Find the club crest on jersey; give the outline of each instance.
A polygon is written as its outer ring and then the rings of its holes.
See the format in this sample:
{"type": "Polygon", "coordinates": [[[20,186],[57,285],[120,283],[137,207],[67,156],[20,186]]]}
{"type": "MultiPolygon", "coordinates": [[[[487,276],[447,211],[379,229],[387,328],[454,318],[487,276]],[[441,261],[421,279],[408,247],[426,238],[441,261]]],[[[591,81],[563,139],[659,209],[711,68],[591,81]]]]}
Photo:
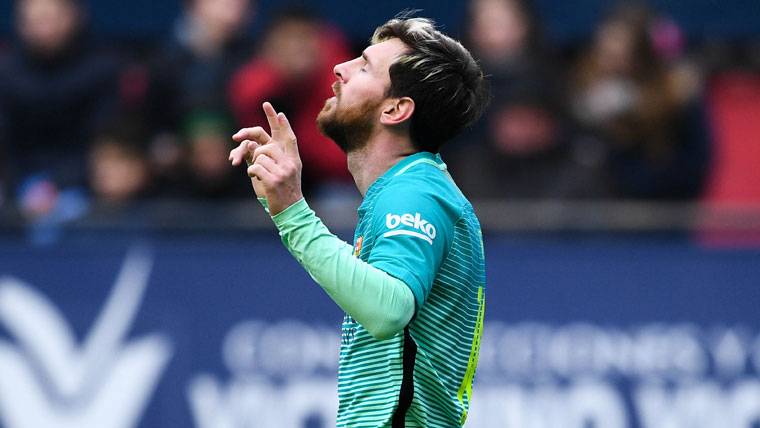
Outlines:
{"type": "Polygon", "coordinates": [[[389,230],[382,237],[387,237],[401,235],[412,236],[422,239],[432,245],[437,233],[435,226],[422,218],[420,212],[413,215],[408,213],[399,215],[389,213],[386,216],[386,225],[389,230]],[[415,230],[401,229],[397,229],[401,226],[407,226],[415,230]]]}
{"type": "Polygon", "coordinates": [[[356,240],[354,248],[354,255],[355,257],[359,257],[361,253],[363,242],[363,236],[359,236],[356,240]]]}

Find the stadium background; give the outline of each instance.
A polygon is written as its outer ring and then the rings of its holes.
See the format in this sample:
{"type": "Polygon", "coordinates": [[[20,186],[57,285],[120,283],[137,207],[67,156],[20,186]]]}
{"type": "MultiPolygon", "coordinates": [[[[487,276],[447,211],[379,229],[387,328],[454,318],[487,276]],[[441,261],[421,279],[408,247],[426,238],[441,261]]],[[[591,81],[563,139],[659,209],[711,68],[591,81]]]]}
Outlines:
{"type": "MultiPolygon", "coordinates": [[[[760,181],[760,67],[760,7],[756,1],[699,1],[651,1],[656,12],[673,20],[686,38],[685,54],[700,70],[711,145],[708,173],[697,194],[686,197],[524,198],[479,198],[474,201],[484,226],[488,267],[486,323],[469,427],[622,427],[756,427],[760,422],[760,181]]],[[[0,217],[0,427],[99,427],[328,427],[334,422],[337,351],[341,313],[282,248],[268,219],[251,199],[153,196],[115,203],[92,196],[80,208],[30,215],[5,188],[0,217]]],[[[93,35],[130,56],[132,70],[169,36],[183,4],[178,1],[100,1],[87,3],[93,35]]],[[[309,4],[319,15],[342,30],[354,50],[364,43],[373,27],[405,7],[420,8],[454,34],[463,33],[467,2],[321,2],[309,4]]],[[[602,1],[565,2],[542,0],[535,2],[550,42],[567,65],[585,49],[610,5],[602,1]]],[[[318,213],[343,237],[350,238],[357,198],[343,187],[329,185],[312,195],[318,213]]],[[[277,5],[261,0],[246,30],[256,42],[277,5]]],[[[6,53],[14,43],[12,2],[0,3],[0,39],[6,53]]]]}
{"type": "MultiPolygon", "coordinates": [[[[450,30],[456,33],[462,25],[467,2],[462,0],[447,1],[443,4],[433,0],[410,2],[391,0],[383,2],[343,2],[328,0],[309,4],[326,19],[340,26],[353,38],[365,40],[379,22],[401,10],[411,8],[420,9],[450,30]]],[[[751,0],[733,0],[726,2],[678,0],[674,1],[656,0],[649,3],[661,11],[673,16],[689,35],[696,37],[738,39],[757,37],[757,4],[751,0]]],[[[155,37],[166,33],[173,23],[182,4],[180,0],[167,0],[159,3],[147,0],[135,0],[127,4],[113,0],[91,1],[89,5],[94,29],[101,35],[131,38],[155,37]]],[[[584,0],[567,4],[553,0],[537,0],[536,4],[552,35],[562,42],[572,42],[588,36],[600,16],[610,4],[601,0],[584,0]]],[[[6,35],[10,33],[12,18],[12,2],[5,2],[0,6],[1,28],[6,35]]],[[[275,2],[261,1],[259,11],[259,21],[263,22],[271,11],[277,7],[275,2]]]]}

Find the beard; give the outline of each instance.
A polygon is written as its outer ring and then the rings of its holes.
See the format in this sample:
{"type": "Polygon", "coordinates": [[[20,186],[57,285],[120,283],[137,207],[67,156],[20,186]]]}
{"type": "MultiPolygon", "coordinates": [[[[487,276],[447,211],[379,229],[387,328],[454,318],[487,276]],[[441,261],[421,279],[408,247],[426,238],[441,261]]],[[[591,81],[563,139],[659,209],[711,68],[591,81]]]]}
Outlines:
{"type": "Polygon", "coordinates": [[[375,126],[375,114],[381,101],[368,100],[357,107],[341,111],[338,98],[335,98],[334,106],[330,107],[327,103],[317,117],[317,125],[321,133],[335,142],[338,147],[345,153],[349,153],[365,147],[375,126]]]}

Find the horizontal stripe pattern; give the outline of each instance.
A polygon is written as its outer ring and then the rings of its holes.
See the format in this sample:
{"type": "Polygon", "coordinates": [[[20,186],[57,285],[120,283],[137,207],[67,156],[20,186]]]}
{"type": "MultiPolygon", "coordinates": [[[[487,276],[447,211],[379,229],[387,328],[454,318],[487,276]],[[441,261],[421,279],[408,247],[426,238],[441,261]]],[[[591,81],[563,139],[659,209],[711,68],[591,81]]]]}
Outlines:
{"type": "MultiPolygon", "coordinates": [[[[451,428],[461,426],[469,408],[470,395],[459,393],[462,388],[467,389],[474,371],[473,351],[480,343],[475,331],[479,316],[478,290],[485,287],[485,266],[480,225],[471,206],[452,183],[451,195],[458,195],[461,200],[461,214],[455,225],[451,245],[437,273],[431,290],[424,304],[408,327],[410,334],[417,346],[414,374],[414,397],[406,415],[405,427],[451,428]]],[[[343,321],[338,384],[339,407],[337,421],[337,427],[390,427],[393,415],[396,410],[403,376],[403,331],[388,340],[379,341],[371,337],[362,326],[346,314],[343,321]]],[[[372,229],[376,197],[391,178],[382,177],[369,190],[360,209],[355,238],[363,237],[360,258],[368,260],[376,239],[372,229]]],[[[413,168],[428,168],[431,175],[441,174],[441,170],[421,162],[413,168]]],[[[429,237],[419,234],[421,239],[429,237]]]]}

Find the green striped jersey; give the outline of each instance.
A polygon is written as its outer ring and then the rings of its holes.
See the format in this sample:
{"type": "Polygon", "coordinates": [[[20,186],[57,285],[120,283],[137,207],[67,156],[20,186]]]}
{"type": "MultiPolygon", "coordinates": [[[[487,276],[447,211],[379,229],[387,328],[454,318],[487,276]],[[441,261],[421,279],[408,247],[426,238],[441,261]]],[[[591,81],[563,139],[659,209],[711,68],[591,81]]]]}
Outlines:
{"type": "Polygon", "coordinates": [[[405,158],[374,182],[368,190],[358,212],[359,219],[354,238],[355,254],[372,265],[405,282],[413,292],[416,304],[415,316],[404,331],[387,340],[377,340],[347,314],[343,321],[338,384],[339,406],[337,421],[338,427],[458,427],[464,423],[469,406],[482,329],[484,306],[485,268],[481,229],[471,205],[455,185],[439,155],[423,152],[405,158]]]}

